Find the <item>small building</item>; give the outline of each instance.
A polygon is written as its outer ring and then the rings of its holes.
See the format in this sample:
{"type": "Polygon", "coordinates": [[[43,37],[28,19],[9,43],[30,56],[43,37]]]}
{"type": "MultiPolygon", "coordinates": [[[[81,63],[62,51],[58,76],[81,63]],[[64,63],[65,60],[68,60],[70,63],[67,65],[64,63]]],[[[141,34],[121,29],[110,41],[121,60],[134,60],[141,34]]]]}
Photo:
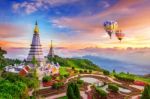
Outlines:
{"type": "Polygon", "coordinates": [[[50,75],[59,74],[59,70],[60,66],[59,63],[56,63],[56,64],[53,62],[49,63],[47,63],[46,66],[40,68],[41,71],[43,71],[44,75],[50,75]]]}
{"type": "Polygon", "coordinates": [[[24,76],[28,74],[30,69],[30,66],[22,64],[18,65],[12,66],[6,66],[4,69],[4,71],[14,73],[16,73],[22,76],[24,76]]]}

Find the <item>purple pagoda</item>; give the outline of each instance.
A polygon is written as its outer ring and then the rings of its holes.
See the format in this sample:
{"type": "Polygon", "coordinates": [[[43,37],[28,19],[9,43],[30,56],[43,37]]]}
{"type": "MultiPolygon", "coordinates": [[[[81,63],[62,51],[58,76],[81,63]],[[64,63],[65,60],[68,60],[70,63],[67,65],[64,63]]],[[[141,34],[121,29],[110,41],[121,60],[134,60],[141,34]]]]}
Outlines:
{"type": "Polygon", "coordinates": [[[34,32],[32,40],[32,42],[29,54],[28,53],[27,61],[29,62],[33,61],[32,60],[34,56],[39,63],[41,67],[42,66],[44,62],[44,58],[42,50],[42,47],[40,41],[39,30],[37,22],[35,24],[34,32]]]}

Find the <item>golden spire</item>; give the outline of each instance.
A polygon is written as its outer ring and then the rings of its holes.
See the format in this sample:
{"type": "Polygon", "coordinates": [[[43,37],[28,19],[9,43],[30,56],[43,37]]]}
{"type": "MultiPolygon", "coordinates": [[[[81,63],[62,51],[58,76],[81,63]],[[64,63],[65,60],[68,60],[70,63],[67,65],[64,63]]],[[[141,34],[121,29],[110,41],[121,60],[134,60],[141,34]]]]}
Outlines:
{"type": "Polygon", "coordinates": [[[38,25],[36,20],[34,31],[35,34],[40,32],[39,31],[38,25]]]}

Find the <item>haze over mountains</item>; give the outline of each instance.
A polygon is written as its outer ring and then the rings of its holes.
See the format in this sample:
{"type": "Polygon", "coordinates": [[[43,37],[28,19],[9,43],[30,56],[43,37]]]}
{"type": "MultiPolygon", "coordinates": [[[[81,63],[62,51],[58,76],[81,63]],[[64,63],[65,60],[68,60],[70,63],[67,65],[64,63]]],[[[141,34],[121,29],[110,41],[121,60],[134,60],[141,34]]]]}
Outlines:
{"type": "MultiPolygon", "coordinates": [[[[124,49],[116,48],[106,48],[90,47],[82,49],[71,50],[64,47],[55,47],[55,53],[60,56],[63,57],[81,57],[86,58],[91,60],[96,64],[97,64],[103,68],[110,70],[116,69],[114,70],[118,71],[122,71],[129,72],[141,75],[142,74],[150,74],[150,60],[149,62],[150,56],[150,48],[128,48],[124,49]]],[[[28,51],[30,49],[24,48],[26,49],[21,48],[19,49],[15,49],[7,50],[8,52],[7,57],[14,58],[22,58],[22,59],[27,57],[28,51]]],[[[46,56],[49,49],[49,48],[43,48],[44,52],[44,53],[46,56]]]]}
{"type": "Polygon", "coordinates": [[[150,67],[146,66],[143,68],[144,67],[137,64],[134,64],[121,61],[106,58],[102,57],[87,55],[85,56],[81,57],[87,59],[88,59],[92,61],[94,63],[101,67],[101,68],[106,69],[112,71],[113,69],[117,71],[115,72],[127,72],[139,75],[144,75],[149,73],[149,68],[150,67]]]}

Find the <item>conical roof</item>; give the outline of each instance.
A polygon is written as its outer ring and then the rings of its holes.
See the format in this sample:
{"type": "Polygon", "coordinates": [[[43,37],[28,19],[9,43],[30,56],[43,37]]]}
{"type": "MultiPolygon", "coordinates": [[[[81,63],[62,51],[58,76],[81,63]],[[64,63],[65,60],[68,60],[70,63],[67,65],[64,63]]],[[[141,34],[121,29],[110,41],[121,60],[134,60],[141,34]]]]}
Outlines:
{"type": "Polygon", "coordinates": [[[34,31],[34,33],[39,33],[39,30],[37,21],[36,20],[34,31]]]}

